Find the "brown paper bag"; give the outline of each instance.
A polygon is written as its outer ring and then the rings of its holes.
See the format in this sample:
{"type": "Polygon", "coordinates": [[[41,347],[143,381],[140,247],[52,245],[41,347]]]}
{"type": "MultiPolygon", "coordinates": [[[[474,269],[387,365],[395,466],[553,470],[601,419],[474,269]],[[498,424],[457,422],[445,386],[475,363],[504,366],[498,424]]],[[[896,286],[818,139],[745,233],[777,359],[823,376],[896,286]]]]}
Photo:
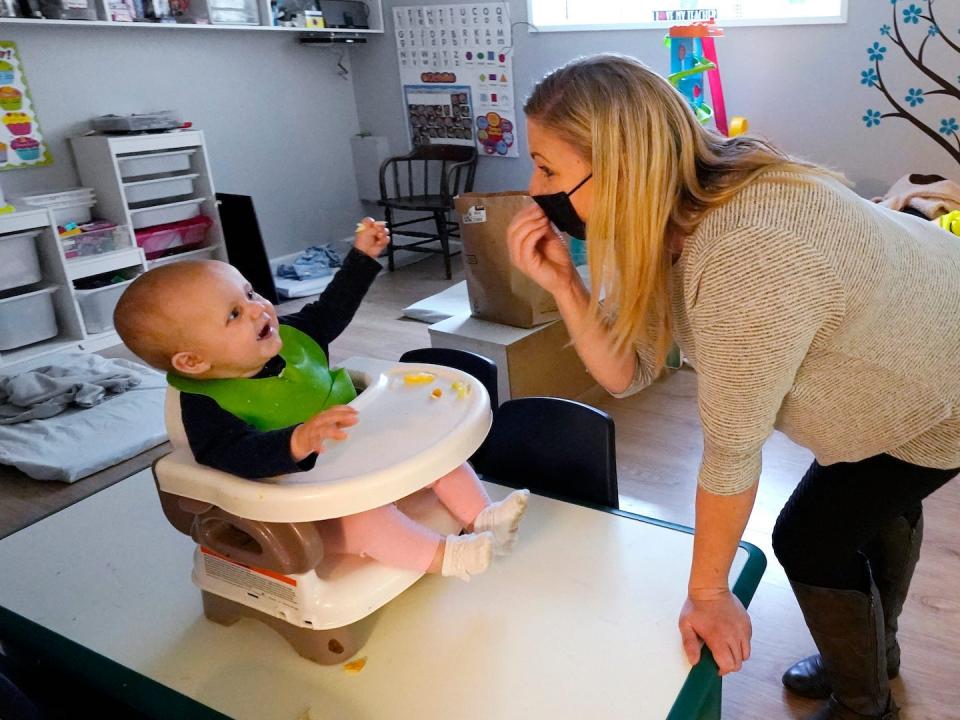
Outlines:
{"type": "Polygon", "coordinates": [[[506,231],[516,213],[533,202],[526,192],[510,191],[495,193],[466,193],[455,198],[455,207],[460,217],[460,231],[467,288],[472,314],[478,318],[522,328],[532,327],[560,318],[554,298],[512,265],[506,243],[506,231]]]}

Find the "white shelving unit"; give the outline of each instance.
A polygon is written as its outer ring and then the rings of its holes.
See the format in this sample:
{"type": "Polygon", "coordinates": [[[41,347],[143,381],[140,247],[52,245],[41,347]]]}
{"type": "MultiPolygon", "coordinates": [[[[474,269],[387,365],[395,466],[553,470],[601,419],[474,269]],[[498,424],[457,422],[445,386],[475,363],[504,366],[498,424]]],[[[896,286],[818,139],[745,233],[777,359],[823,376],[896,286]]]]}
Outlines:
{"type": "MultiPolygon", "coordinates": [[[[0,292],[0,298],[9,300],[45,288],[53,288],[52,299],[57,331],[55,336],[25,345],[0,351],[0,369],[5,374],[42,364],[48,356],[65,351],[93,351],[117,344],[120,338],[112,330],[94,334],[86,331],[74,284],[76,280],[115,271],[142,272],[146,267],[143,253],[139,248],[133,247],[102,254],[70,259],[65,257],[52,214],[48,210],[36,209],[0,215],[0,245],[6,239],[28,232],[37,232],[35,243],[42,277],[39,281],[0,292]]],[[[0,302],[0,312],[18,312],[14,309],[6,309],[0,302]]]]}
{"type": "Polygon", "coordinates": [[[208,24],[189,22],[132,22],[111,20],[107,0],[97,0],[97,8],[98,20],[78,20],[15,18],[0,18],[0,24],[23,24],[43,26],[101,27],[122,28],[210,30],[272,31],[304,33],[327,38],[333,40],[358,36],[383,34],[384,30],[382,7],[382,0],[364,0],[368,10],[368,19],[369,29],[357,28],[315,28],[279,27],[271,25],[271,11],[270,0],[256,0],[259,17],[259,24],[208,24]]]}
{"type": "Polygon", "coordinates": [[[71,139],[82,184],[96,190],[98,215],[119,224],[127,225],[136,230],[202,215],[213,221],[207,233],[207,244],[201,248],[147,261],[149,267],[190,258],[227,259],[222,229],[202,131],[188,130],[161,134],[120,136],[87,135],[71,139]]]}

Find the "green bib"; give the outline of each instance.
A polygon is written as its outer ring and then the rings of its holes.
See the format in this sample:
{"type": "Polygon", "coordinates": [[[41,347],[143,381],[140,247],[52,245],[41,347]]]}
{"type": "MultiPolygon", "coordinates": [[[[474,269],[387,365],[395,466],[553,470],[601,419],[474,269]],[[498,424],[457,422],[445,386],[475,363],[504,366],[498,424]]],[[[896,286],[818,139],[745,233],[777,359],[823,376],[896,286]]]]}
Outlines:
{"type": "Polygon", "coordinates": [[[279,354],[286,364],[279,376],[264,378],[239,378],[196,380],[172,373],[167,374],[168,383],[182,392],[204,395],[211,398],[224,410],[262,431],[280,429],[301,423],[329,407],[348,403],[356,397],[356,391],[345,369],[330,370],[327,358],[321,347],[306,334],[290,326],[280,324],[279,331],[283,344],[279,354]]]}

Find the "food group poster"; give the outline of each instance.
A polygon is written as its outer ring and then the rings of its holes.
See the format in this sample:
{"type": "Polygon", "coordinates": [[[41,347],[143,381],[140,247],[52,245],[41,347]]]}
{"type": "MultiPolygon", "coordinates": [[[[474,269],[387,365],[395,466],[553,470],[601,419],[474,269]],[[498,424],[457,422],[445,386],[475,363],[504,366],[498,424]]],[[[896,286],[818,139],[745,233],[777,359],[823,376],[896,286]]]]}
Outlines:
{"type": "Polygon", "coordinates": [[[15,43],[7,41],[0,41],[0,122],[0,171],[51,164],[52,158],[44,142],[15,43]]]}
{"type": "Polygon", "coordinates": [[[494,157],[518,157],[511,49],[511,33],[508,2],[397,7],[393,9],[401,83],[403,88],[406,121],[413,145],[436,143],[475,145],[481,154],[494,157]]]}

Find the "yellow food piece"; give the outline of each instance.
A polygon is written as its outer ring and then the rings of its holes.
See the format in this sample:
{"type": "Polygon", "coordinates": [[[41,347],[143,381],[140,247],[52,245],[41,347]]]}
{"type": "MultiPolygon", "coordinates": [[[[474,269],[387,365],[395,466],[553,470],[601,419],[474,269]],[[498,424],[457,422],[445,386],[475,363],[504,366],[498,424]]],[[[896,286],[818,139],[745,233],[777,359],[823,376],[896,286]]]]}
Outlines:
{"type": "Polygon", "coordinates": [[[404,376],[404,383],[411,385],[428,384],[434,381],[435,377],[432,373],[424,372],[418,373],[409,373],[404,376]]]}
{"type": "Polygon", "coordinates": [[[366,227],[366,225],[362,222],[358,222],[356,226],[356,232],[358,232],[363,231],[366,227]]]}
{"type": "Polygon", "coordinates": [[[470,386],[464,382],[458,381],[452,384],[451,388],[456,394],[459,399],[463,399],[467,397],[470,392],[470,386]]]}
{"type": "Polygon", "coordinates": [[[364,667],[367,662],[367,658],[364,657],[357,660],[350,662],[344,664],[344,668],[347,672],[354,673],[359,673],[364,667]]]}
{"type": "Polygon", "coordinates": [[[441,397],[443,393],[441,389],[440,388],[436,388],[431,392],[431,396],[435,398],[439,398],[441,397]]]}

